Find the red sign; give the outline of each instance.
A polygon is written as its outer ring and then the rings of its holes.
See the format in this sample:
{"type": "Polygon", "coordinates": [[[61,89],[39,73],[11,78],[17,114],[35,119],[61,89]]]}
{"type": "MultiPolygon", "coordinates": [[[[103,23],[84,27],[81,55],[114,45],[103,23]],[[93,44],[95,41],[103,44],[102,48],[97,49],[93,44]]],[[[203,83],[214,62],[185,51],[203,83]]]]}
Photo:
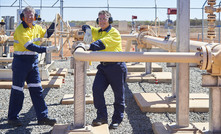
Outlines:
{"type": "Polygon", "coordinates": [[[168,15],[173,14],[177,14],[177,9],[175,8],[168,8],[168,15]]]}
{"type": "Polygon", "coordinates": [[[137,19],[137,16],[132,16],[132,19],[137,19]]]}

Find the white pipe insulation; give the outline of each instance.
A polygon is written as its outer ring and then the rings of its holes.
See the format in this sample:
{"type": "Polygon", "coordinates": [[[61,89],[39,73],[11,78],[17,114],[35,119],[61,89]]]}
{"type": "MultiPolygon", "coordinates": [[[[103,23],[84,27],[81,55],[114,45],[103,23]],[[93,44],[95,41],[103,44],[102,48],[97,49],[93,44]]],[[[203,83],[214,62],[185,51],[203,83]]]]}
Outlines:
{"type": "MultiPolygon", "coordinates": [[[[150,44],[157,47],[161,48],[168,51],[174,51],[172,52],[176,51],[176,47],[177,47],[176,45],[177,43],[175,38],[171,38],[168,40],[164,40],[164,38],[155,37],[146,35],[147,36],[144,36],[141,40],[145,43],[150,44]]],[[[190,40],[190,52],[197,52],[197,48],[201,48],[199,47],[209,45],[214,46],[215,44],[215,46],[219,45],[219,43],[215,43],[209,44],[205,42],[194,41],[190,40]]],[[[123,34],[121,35],[122,39],[129,40],[137,40],[137,35],[135,34],[136,35],[128,34],[123,34]]]]}
{"type": "Polygon", "coordinates": [[[98,52],[84,51],[84,49],[83,48],[79,48],[75,50],[74,57],[76,60],[83,61],[94,61],[113,62],[161,62],[180,63],[195,63],[200,64],[200,61],[203,60],[202,56],[200,56],[200,52],[195,53],[177,52],[98,52]]]}

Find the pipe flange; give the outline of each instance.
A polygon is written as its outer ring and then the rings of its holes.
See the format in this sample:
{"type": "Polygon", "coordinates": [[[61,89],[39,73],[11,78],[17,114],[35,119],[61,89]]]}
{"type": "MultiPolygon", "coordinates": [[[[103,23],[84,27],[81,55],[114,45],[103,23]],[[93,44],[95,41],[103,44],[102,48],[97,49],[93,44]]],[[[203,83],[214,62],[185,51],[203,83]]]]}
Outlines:
{"type": "Polygon", "coordinates": [[[138,45],[139,47],[140,45],[142,49],[144,44],[145,46],[145,44],[142,40],[145,35],[148,35],[148,31],[141,31],[138,35],[137,39],[138,45]]]}
{"type": "Polygon", "coordinates": [[[202,46],[201,49],[201,55],[203,58],[204,59],[200,62],[201,66],[200,69],[202,70],[206,70],[207,64],[207,50],[205,46],[202,46]]]}
{"type": "Polygon", "coordinates": [[[211,47],[207,45],[206,47],[207,51],[207,65],[206,70],[210,70],[212,66],[212,56],[211,47]]]}

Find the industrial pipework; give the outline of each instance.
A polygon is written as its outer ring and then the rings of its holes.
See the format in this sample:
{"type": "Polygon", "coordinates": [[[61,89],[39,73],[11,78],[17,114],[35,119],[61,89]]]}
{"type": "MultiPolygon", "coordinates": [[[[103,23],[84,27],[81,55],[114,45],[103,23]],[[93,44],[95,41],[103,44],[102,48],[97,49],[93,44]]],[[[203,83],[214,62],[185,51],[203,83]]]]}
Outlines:
{"type": "MultiPolygon", "coordinates": [[[[189,41],[188,52],[187,49],[182,49],[186,52],[176,52],[177,50],[178,44],[186,45],[184,40],[181,41],[180,38],[175,39],[171,38],[159,38],[150,36],[149,31],[134,35],[122,35],[122,39],[126,39],[129,41],[133,40],[137,40],[141,44],[141,48],[148,48],[152,45],[162,48],[170,52],[92,52],[86,51],[81,48],[77,48],[73,55],[76,61],[94,61],[117,62],[123,61],[126,62],[162,62],[179,63],[186,66],[186,65],[182,63],[196,63],[201,70],[207,70],[207,74],[202,76],[202,86],[206,87],[210,87],[209,103],[210,103],[209,109],[210,113],[209,124],[209,132],[221,132],[221,101],[220,103],[221,96],[220,87],[221,79],[219,78],[221,75],[221,45],[213,42],[215,35],[214,28],[215,22],[213,13],[215,8],[212,6],[215,4],[215,0],[208,0],[208,5],[207,9],[212,11],[205,11],[210,13],[208,16],[209,25],[208,36],[206,36],[210,39],[209,43],[200,42],[196,41],[189,41]]],[[[188,92],[182,88],[178,87],[178,91],[182,90],[177,96],[177,107],[185,110],[185,112],[181,112],[181,110],[177,111],[177,125],[181,127],[188,126],[189,123],[188,118],[188,114],[186,111],[189,112],[188,105],[186,97],[178,97],[182,96],[182,92],[188,92]],[[182,101],[183,98],[186,101],[182,101]]],[[[185,9],[179,9],[178,12],[178,18],[180,23],[183,20],[181,14],[185,16],[185,20],[189,19],[184,15],[188,13],[183,12],[187,10],[188,4],[184,6],[182,4],[190,3],[188,0],[184,2],[180,0],[178,2],[179,8],[185,7],[185,9]]],[[[80,120],[75,122],[76,125],[83,127],[85,122],[83,115],[80,120]]],[[[75,99],[75,101],[85,99],[82,94],[80,99],[75,99]]],[[[80,89],[74,89],[77,90],[84,90],[83,86],[80,87],[80,89]]],[[[185,83],[184,88],[189,88],[185,86],[189,84],[185,83]]],[[[184,94],[188,97],[189,92],[184,94]]],[[[184,34],[189,34],[186,30],[184,34]]],[[[180,69],[182,68],[177,69],[182,72],[180,69]]],[[[178,75],[177,73],[177,76],[182,77],[178,75]]],[[[83,111],[84,109],[80,110],[83,111]]]]}

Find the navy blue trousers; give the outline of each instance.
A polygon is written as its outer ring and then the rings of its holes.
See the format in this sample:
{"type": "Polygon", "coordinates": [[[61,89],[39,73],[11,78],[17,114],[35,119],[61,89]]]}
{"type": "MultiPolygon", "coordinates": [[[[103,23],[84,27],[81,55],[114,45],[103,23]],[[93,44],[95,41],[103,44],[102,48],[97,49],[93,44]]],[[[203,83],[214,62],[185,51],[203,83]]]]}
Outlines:
{"type": "Polygon", "coordinates": [[[108,116],[105,102],[104,93],[109,85],[110,85],[113,91],[114,95],[114,113],[112,117],[112,121],[115,122],[120,123],[123,119],[123,115],[125,107],[125,83],[127,74],[127,70],[126,65],[124,62],[117,62],[113,64],[102,65],[104,64],[99,64],[97,67],[98,70],[96,74],[92,89],[93,91],[94,105],[97,110],[97,118],[107,119],[108,116]]]}
{"type": "Polygon", "coordinates": [[[21,111],[23,103],[24,97],[24,91],[23,93],[24,86],[24,82],[26,81],[29,91],[32,101],[37,117],[38,120],[40,120],[48,115],[48,109],[43,97],[43,93],[42,95],[43,90],[41,85],[41,81],[39,73],[38,64],[38,56],[36,55],[14,55],[13,64],[12,62],[13,80],[13,84],[11,90],[10,100],[9,104],[8,119],[11,120],[18,119],[19,117],[19,112],[21,111]]]}

